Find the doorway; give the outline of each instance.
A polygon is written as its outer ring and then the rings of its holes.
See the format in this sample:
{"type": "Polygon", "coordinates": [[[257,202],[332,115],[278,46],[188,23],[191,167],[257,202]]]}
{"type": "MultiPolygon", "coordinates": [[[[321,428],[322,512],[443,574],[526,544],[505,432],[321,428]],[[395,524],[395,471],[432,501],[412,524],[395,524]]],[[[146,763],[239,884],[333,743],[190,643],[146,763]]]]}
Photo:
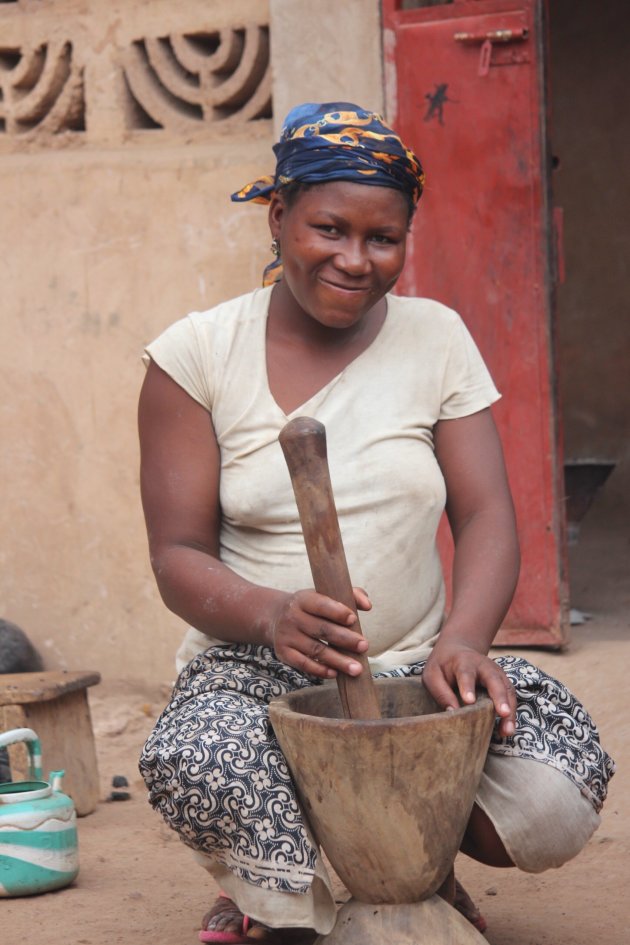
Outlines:
{"type": "Polygon", "coordinates": [[[630,307],[628,288],[630,249],[630,115],[627,86],[630,39],[627,28],[627,4],[622,0],[611,0],[597,5],[571,0],[553,0],[550,5],[551,148],[554,155],[553,185],[554,201],[563,210],[564,280],[558,285],[556,304],[558,374],[566,474],[571,620],[575,624],[605,615],[627,629],[630,598],[630,307]]]}

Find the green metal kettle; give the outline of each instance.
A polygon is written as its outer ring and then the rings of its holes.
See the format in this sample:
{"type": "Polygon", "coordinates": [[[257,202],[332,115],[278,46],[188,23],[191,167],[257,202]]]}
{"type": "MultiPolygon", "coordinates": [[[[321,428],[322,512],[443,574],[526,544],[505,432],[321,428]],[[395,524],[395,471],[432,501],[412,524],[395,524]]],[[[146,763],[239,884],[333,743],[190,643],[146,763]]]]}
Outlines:
{"type": "Polygon", "coordinates": [[[50,772],[49,781],[42,778],[40,742],[35,732],[27,727],[0,734],[0,748],[19,742],[26,743],[29,754],[30,780],[0,783],[0,898],[36,894],[66,886],[74,880],[78,873],[78,850],[75,808],[71,799],[60,791],[63,771],[50,772]]]}

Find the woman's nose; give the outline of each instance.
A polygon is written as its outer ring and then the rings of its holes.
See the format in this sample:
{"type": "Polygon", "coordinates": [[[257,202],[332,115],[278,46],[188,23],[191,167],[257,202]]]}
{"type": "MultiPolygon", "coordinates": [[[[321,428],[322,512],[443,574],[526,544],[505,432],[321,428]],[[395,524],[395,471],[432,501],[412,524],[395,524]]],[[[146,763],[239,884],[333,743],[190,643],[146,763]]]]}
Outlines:
{"type": "Polygon", "coordinates": [[[369,271],[370,265],[369,257],[365,246],[361,240],[345,240],[343,245],[339,247],[338,251],[335,258],[335,263],[338,268],[351,275],[362,275],[369,271]]]}

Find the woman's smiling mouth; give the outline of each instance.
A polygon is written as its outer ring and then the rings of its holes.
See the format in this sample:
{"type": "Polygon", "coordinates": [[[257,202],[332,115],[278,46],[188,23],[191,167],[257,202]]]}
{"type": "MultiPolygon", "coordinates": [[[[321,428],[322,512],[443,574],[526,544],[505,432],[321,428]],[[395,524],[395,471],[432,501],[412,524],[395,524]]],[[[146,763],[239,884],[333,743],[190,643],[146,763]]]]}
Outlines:
{"type": "Polygon", "coordinates": [[[319,279],[320,283],[339,292],[352,294],[365,293],[372,291],[371,285],[364,285],[352,286],[331,281],[320,276],[319,279]]]}

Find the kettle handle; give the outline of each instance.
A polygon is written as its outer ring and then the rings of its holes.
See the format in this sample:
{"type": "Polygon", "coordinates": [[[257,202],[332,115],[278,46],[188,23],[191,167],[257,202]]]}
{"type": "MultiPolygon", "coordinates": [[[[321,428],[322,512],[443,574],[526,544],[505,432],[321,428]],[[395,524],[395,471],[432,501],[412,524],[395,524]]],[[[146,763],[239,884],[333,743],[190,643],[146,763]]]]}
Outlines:
{"type": "Polygon", "coordinates": [[[25,742],[28,748],[31,777],[36,780],[42,780],[43,776],[41,764],[42,760],[41,755],[41,745],[38,737],[32,729],[26,728],[20,728],[0,733],[0,748],[19,742],[25,742]]]}

